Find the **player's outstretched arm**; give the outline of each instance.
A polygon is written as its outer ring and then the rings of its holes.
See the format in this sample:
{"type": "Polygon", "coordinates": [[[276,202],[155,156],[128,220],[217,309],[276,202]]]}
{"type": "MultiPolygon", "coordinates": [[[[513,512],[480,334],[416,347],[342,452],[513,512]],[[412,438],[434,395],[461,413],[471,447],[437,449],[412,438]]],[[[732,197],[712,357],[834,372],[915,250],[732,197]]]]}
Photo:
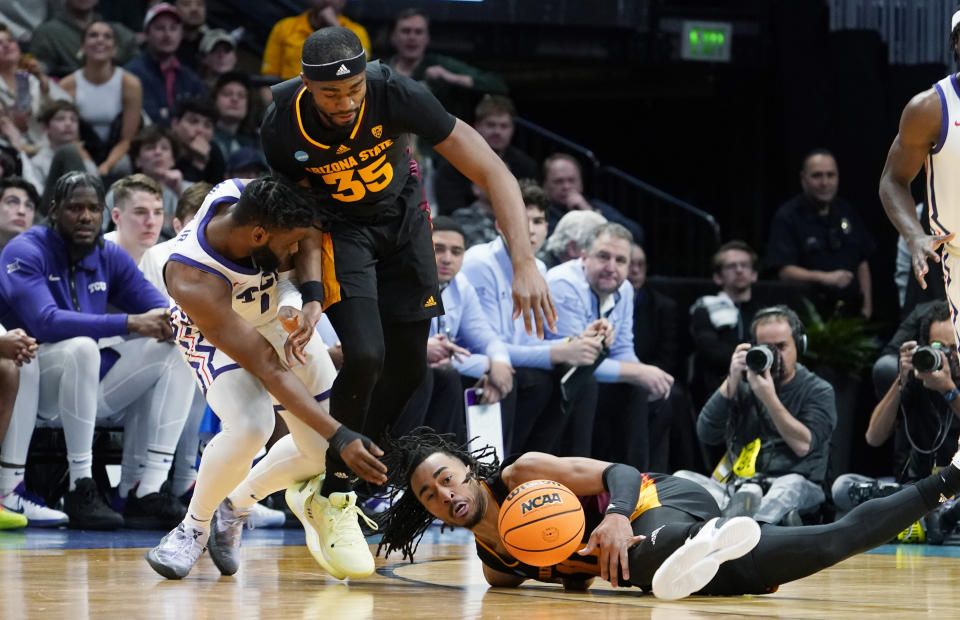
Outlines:
{"type": "Polygon", "coordinates": [[[526,211],[517,182],[504,163],[473,128],[458,119],[453,130],[447,138],[435,145],[435,149],[465,176],[482,188],[490,198],[497,221],[508,246],[514,269],[513,289],[514,317],[523,316],[525,327],[528,333],[533,333],[534,327],[539,338],[543,338],[545,325],[556,332],[556,311],[546,283],[536,266],[530,244],[526,211]]]}
{"type": "MultiPolygon", "coordinates": [[[[243,368],[261,380],[266,388],[285,408],[329,441],[343,426],[317,403],[301,381],[282,362],[273,347],[253,326],[233,311],[230,290],[221,278],[186,265],[172,261],[166,267],[166,278],[171,296],[189,317],[207,340],[234,360],[243,368]]],[[[341,451],[346,464],[363,479],[378,484],[386,483],[386,468],[374,455],[382,455],[382,451],[360,435],[341,451]]]]}
{"type": "Polygon", "coordinates": [[[880,179],[879,190],[880,198],[888,217],[903,237],[910,251],[914,274],[922,288],[926,288],[924,277],[928,270],[927,259],[940,260],[936,250],[943,243],[952,239],[952,235],[926,235],[918,222],[914,203],[910,190],[910,184],[920,170],[927,156],[940,139],[941,119],[940,99],[935,90],[931,89],[915,96],[905,107],[900,120],[899,131],[892,144],[880,179]]]}

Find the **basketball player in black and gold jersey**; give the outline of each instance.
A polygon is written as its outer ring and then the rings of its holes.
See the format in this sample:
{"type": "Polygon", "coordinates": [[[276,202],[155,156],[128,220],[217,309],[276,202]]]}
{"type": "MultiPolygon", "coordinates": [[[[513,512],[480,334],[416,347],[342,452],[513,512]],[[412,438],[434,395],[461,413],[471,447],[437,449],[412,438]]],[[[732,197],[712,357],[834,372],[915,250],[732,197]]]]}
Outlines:
{"type": "Polygon", "coordinates": [[[665,474],[642,474],[630,466],[577,457],[562,458],[542,453],[525,453],[502,464],[481,462],[493,451],[488,447],[471,453],[428,428],[420,428],[390,443],[384,461],[394,493],[392,507],[380,516],[382,539],[379,548],[387,553],[398,550],[412,561],[419,539],[435,517],[450,525],[472,530],[486,580],[493,586],[514,587],[529,579],[563,584],[569,589],[585,589],[597,575],[615,586],[638,586],[666,599],[679,599],[692,593],[725,595],[773,593],[779,585],[814,573],[888,541],[960,489],[960,451],[946,468],[889,496],[864,502],[832,524],[790,527],[761,524],[743,516],[722,520],[716,502],[701,486],[665,474]],[[500,539],[497,524],[498,509],[510,491],[525,482],[542,479],[558,481],[579,496],[586,518],[584,548],[559,564],[547,567],[529,566],[510,557],[500,539]]]}
{"type": "MultiPolygon", "coordinates": [[[[429,213],[408,141],[411,133],[420,137],[489,195],[514,264],[513,293],[515,316],[523,316],[527,331],[543,336],[544,324],[554,329],[556,314],[546,285],[536,266],[529,242],[525,208],[517,183],[503,163],[473,128],[450,115],[425,87],[377,62],[368,64],[358,37],[345,28],[331,27],[312,32],[302,47],[302,76],[273,86],[273,102],[264,117],[260,135],[272,170],[313,188],[328,225],[323,235],[301,244],[296,263],[307,323],[293,338],[308,338],[323,308],[342,342],[343,365],[331,391],[331,414],[346,426],[377,442],[426,375],[426,347],[430,318],[443,313],[433,249],[429,213]]],[[[353,475],[339,458],[338,446],[330,446],[321,498],[333,492],[350,494],[353,475]]]]}

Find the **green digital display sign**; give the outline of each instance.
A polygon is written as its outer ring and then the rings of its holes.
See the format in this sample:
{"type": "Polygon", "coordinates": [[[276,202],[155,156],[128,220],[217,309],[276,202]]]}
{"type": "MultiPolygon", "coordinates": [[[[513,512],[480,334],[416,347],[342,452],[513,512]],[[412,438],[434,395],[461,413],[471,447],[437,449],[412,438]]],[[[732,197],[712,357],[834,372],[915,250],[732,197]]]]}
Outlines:
{"type": "Polygon", "coordinates": [[[681,58],[685,60],[720,62],[730,62],[732,34],[732,24],[723,22],[684,21],[681,36],[681,58]]]}

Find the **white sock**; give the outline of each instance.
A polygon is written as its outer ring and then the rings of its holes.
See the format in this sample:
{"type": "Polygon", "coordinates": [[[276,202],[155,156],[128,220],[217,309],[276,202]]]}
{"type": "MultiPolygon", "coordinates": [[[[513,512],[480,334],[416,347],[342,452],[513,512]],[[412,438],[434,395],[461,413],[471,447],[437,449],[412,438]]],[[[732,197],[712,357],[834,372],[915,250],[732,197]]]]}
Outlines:
{"type": "Polygon", "coordinates": [[[24,479],[25,471],[25,465],[21,465],[3,464],[0,468],[0,496],[6,495],[13,491],[24,479]]]}
{"type": "Polygon", "coordinates": [[[88,451],[81,453],[68,453],[67,457],[69,473],[70,486],[70,490],[75,490],[77,480],[85,478],[92,478],[92,451],[88,451]]]}
{"type": "Polygon", "coordinates": [[[136,497],[140,498],[152,493],[159,492],[161,485],[166,481],[173,458],[173,453],[162,452],[153,448],[148,448],[146,460],[142,473],[139,484],[136,490],[136,497]]]}

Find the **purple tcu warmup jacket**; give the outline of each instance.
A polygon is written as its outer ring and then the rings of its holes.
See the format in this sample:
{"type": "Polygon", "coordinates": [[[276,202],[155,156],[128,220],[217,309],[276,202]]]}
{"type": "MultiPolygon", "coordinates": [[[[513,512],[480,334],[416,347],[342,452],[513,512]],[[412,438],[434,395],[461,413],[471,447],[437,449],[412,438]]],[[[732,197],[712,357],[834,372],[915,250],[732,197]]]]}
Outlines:
{"type": "Polygon", "coordinates": [[[108,241],[75,263],[70,264],[63,239],[52,229],[46,226],[35,226],[10,240],[0,255],[0,322],[6,329],[21,328],[40,342],[54,342],[78,336],[97,338],[127,334],[127,314],[107,313],[107,303],[126,313],[137,314],[169,305],[164,296],[144,278],[131,257],[120,246],[108,241]]]}

